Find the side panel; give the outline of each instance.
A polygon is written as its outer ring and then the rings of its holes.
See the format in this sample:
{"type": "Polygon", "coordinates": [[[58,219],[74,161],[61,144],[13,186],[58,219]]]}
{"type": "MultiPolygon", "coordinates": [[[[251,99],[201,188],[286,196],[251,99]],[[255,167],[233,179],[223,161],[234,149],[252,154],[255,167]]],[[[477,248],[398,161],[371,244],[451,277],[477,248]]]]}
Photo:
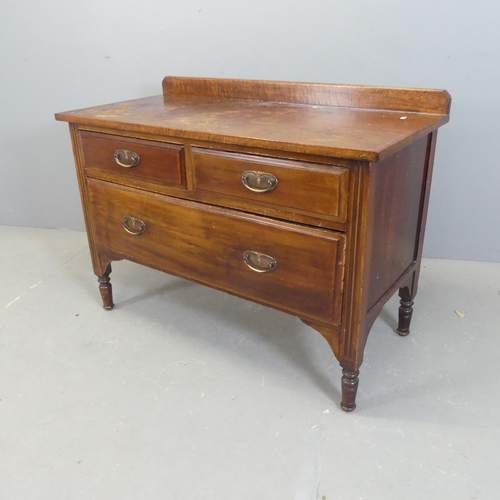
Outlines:
{"type": "Polygon", "coordinates": [[[368,310],[372,308],[407,270],[416,262],[419,250],[419,226],[421,221],[427,174],[429,137],[424,137],[379,163],[371,165],[371,229],[373,237],[370,259],[368,293],[368,310]]]}

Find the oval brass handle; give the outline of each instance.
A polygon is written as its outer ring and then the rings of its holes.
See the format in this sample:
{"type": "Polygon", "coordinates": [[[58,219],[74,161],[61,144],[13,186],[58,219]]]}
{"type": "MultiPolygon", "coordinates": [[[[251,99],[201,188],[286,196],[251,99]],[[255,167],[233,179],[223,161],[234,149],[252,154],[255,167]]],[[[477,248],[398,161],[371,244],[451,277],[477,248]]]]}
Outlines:
{"type": "Polygon", "coordinates": [[[117,149],[114,154],[114,159],[117,164],[123,167],[128,168],[134,167],[138,165],[140,161],[139,155],[135,152],[122,149],[117,149]]]}
{"type": "Polygon", "coordinates": [[[129,234],[134,235],[141,235],[146,231],[147,227],[146,223],[139,219],[135,218],[131,216],[124,216],[122,220],[122,226],[129,234]]]}
{"type": "Polygon", "coordinates": [[[277,266],[277,262],[275,259],[268,255],[253,251],[245,251],[243,254],[243,260],[246,265],[252,270],[259,273],[267,273],[271,272],[275,270],[277,266]]]}
{"type": "Polygon", "coordinates": [[[278,183],[278,179],[272,174],[255,171],[246,171],[242,173],[241,180],[244,186],[248,189],[254,192],[260,193],[269,192],[275,189],[278,183]]]}

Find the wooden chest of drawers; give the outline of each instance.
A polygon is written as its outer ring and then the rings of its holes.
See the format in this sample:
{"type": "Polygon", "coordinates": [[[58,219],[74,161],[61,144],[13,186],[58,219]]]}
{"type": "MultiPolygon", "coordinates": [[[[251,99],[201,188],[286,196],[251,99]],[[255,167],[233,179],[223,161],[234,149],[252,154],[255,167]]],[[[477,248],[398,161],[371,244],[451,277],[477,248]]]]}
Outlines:
{"type": "Polygon", "coordinates": [[[343,368],[341,407],[348,412],[354,409],[360,367],[369,330],[385,302],[399,289],[400,302],[398,334],[407,336],[417,287],[437,130],[449,120],[450,98],[447,91],[316,84],[166,77],[161,96],[57,114],[55,118],[69,122],[92,260],[105,308],[113,308],[110,276],[112,260],[128,259],[294,314],[325,337],[343,368]]]}

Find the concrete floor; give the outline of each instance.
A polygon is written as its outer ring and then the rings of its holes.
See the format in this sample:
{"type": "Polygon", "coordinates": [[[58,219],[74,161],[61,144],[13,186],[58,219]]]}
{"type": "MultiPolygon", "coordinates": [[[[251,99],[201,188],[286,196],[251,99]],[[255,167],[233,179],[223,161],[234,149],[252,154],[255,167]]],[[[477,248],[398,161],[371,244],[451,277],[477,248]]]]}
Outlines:
{"type": "Polygon", "coordinates": [[[111,313],[102,309],[84,232],[0,227],[0,500],[153,499],[251,500],[498,499],[500,494],[500,382],[500,264],[425,259],[410,337],[401,338],[392,332],[396,322],[397,297],[389,302],[371,331],[361,372],[357,410],[349,415],[339,410],[340,369],[323,338],[296,318],[129,262],[115,262],[112,277],[116,306],[111,313]],[[454,310],[467,312],[461,319],[454,310]]]}

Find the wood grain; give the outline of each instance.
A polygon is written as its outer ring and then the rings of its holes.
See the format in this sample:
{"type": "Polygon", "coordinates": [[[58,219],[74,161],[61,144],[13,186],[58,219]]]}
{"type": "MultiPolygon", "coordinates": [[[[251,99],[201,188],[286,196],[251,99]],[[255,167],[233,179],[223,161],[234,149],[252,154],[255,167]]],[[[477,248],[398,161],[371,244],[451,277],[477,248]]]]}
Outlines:
{"type": "Polygon", "coordinates": [[[162,86],[164,94],[182,95],[194,95],[230,99],[244,99],[328,106],[414,112],[449,115],[451,103],[451,97],[448,92],[444,90],[365,86],[361,85],[347,85],[315,83],[250,80],[177,77],[168,76],[164,78],[162,86]]]}
{"type": "Polygon", "coordinates": [[[126,138],[118,136],[82,131],[81,136],[84,164],[88,175],[93,169],[119,175],[124,179],[128,178],[153,182],[180,187],[185,187],[185,173],[184,146],[168,143],[126,138]],[[131,168],[121,167],[114,159],[114,152],[119,149],[129,150],[138,154],[140,158],[139,164],[131,168]]]}
{"type": "Polygon", "coordinates": [[[146,193],[130,188],[115,186],[105,182],[88,179],[90,209],[95,229],[95,239],[97,247],[117,253],[126,258],[248,298],[306,317],[338,324],[341,317],[342,279],[344,236],[339,233],[288,224],[177,199],[146,193]],[[242,256],[246,250],[256,251],[273,257],[278,263],[275,271],[268,273],[255,273],[244,264],[242,256]],[[147,226],[145,233],[138,236],[129,235],[122,227],[122,218],[127,215],[142,220],[147,226]]]}
{"type": "Polygon", "coordinates": [[[285,208],[292,212],[296,210],[317,215],[325,215],[340,221],[345,221],[347,216],[347,203],[349,170],[342,168],[302,162],[279,160],[268,157],[263,157],[198,148],[193,148],[193,159],[196,183],[196,191],[203,191],[236,197],[285,208]],[[257,171],[271,174],[278,180],[277,187],[271,191],[263,193],[256,193],[245,187],[241,180],[242,173],[246,171],[257,171]]]}
{"type": "Polygon", "coordinates": [[[416,259],[416,248],[422,197],[424,191],[428,138],[422,138],[384,161],[371,166],[371,196],[374,201],[372,221],[373,229],[372,248],[370,266],[368,309],[372,307],[392,285],[416,259]]]}
{"type": "MultiPolygon", "coordinates": [[[[381,87],[371,87],[360,93],[368,100],[360,103],[360,107],[340,105],[304,104],[267,100],[224,98],[223,83],[214,80],[211,92],[197,94],[168,92],[164,95],[56,114],[57,119],[89,126],[110,127],[137,133],[162,134],[182,138],[269,149],[278,149],[289,152],[313,154],[346,159],[378,161],[401,149],[415,140],[426,135],[448,121],[449,117],[437,104],[429,104],[430,109],[438,109],[441,113],[419,112],[429,96],[440,95],[443,100],[443,91],[425,91],[394,89],[388,90],[381,87]],[[402,105],[390,106],[385,101],[390,101],[393,94],[401,95],[402,105]],[[209,93],[219,89],[222,93],[215,96],[209,93]]],[[[292,92],[287,86],[283,86],[283,92],[292,92]]],[[[299,90],[300,84],[294,84],[299,90]]],[[[449,96],[446,102],[449,107],[449,96]]]]}

